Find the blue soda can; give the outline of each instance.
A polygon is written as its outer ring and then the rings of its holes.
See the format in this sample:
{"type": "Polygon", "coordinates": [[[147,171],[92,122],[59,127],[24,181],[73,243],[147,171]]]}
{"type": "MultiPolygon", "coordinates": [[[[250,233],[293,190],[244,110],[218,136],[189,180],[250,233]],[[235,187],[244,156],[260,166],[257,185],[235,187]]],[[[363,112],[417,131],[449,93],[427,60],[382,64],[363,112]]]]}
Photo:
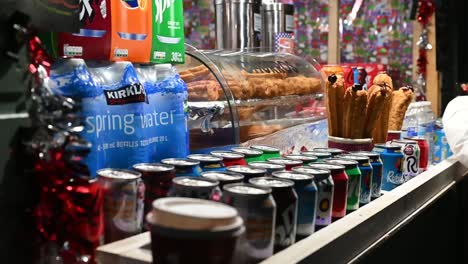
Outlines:
{"type": "Polygon", "coordinates": [[[314,176],[306,174],[294,172],[286,171],[279,171],[272,173],[274,177],[286,179],[290,180],[294,182],[294,188],[298,196],[298,214],[297,221],[296,240],[302,239],[314,233],[315,229],[316,212],[317,204],[317,187],[314,181],[314,176]]]}
{"type": "Polygon", "coordinates": [[[167,158],[169,159],[165,159],[161,160],[161,163],[174,166],[175,168],[176,177],[184,176],[188,176],[199,177],[201,172],[200,166],[200,162],[195,160],[179,158],[167,158]]]}
{"type": "Polygon", "coordinates": [[[340,155],[336,157],[340,159],[345,159],[354,160],[358,162],[358,166],[361,173],[361,189],[359,201],[361,205],[367,204],[371,201],[372,185],[373,169],[368,156],[354,154],[350,155],[340,155]]]}
{"type": "Polygon", "coordinates": [[[225,169],[223,165],[223,160],[222,158],[207,154],[192,154],[186,157],[189,159],[194,160],[199,162],[201,171],[205,172],[206,171],[225,171],[225,169]]]}
{"type": "Polygon", "coordinates": [[[369,157],[373,171],[372,176],[372,181],[371,198],[376,198],[380,197],[382,186],[383,164],[379,152],[373,152],[361,151],[359,152],[355,152],[352,154],[363,155],[369,157]]]}
{"type": "Polygon", "coordinates": [[[389,143],[381,145],[383,150],[380,155],[383,165],[382,190],[389,191],[395,188],[404,183],[405,180],[403,176],[402,169],[404,155],[401,151],[401,146],[389,143]]]}

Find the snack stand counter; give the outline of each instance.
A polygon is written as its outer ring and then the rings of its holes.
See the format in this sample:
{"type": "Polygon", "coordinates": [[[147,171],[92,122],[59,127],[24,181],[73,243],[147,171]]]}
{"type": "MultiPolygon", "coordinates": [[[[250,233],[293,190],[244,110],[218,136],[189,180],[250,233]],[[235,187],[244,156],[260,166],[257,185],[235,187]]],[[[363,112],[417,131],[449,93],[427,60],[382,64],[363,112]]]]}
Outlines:
{"type": "MultiPolygon", "coordinates": [[[[401,236],[400,232],[409,232],[403,228],[422,215],[425,211],[432,210],[449,193],[454,191],[463,180],[468,169],[452,157],[431,168],[410,181],[384,195],[340,220],[289,247],[261,263],[341,263],[366,262],[366,258],[375,250],[386,243],[393,237],[401,236]]],[[[149,233],[144,233],[139,235],[110,244],[102,246],[98,249],[98,257],[102,263],[151,263],[151,251],[149,247],[150,239],[149,233]]],[[[425,237],[413,237],[411,241],[400,241],[401,244],[416,243],[423,245],[430,243],[437,247],[451,245],[450,241],[436,241],[437,237],[423,236],[425,237]]],[[[393,258],[404,261],[412,257],[406,255],[388,251],[384,254],[393,254],[393,258]]],[[[438,220],[425,216],[425,223],[431,223],[438,220]]],[[[454,201],[450,201],[454,210],[459,209],[454,201]]],[[[426,258],[432,257],[431,251],[425,252],[426,258]]],[[[440,256],[439,252],[435,251],[432,253],[440,256]]],[[[442,231],[441,226],[434,226],[442,231]]],[[[456,219],[450,219],[454,224],[456,219]]],[[[428,234],[433,231],[427,230],[428,234]]]]}

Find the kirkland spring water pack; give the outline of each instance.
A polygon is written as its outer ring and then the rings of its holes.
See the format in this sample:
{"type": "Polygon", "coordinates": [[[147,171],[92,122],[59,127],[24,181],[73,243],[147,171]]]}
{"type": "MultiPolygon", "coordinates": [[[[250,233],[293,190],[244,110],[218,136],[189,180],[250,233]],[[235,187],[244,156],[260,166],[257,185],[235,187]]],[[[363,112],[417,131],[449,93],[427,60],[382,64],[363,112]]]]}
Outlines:
{"type": "Polygon", "coordinates": [[[51,71],[51,82],[55,92],[81,100],[81,113],[85,127],[81,135],[92,144],[92,150],[85,161],[93,176],[98,169],[105,168],[129,168],[136,163],[147,162],[155,162],[168,157],[185,157],[188,153],[188,136],[186,104],[187,98],[187,87],[170,65],[134,66],[128,62],[122,62],[102,64],[92,63],[85,64],[83,60],[77,59],[69,59],[57,63],[51,71]]]}

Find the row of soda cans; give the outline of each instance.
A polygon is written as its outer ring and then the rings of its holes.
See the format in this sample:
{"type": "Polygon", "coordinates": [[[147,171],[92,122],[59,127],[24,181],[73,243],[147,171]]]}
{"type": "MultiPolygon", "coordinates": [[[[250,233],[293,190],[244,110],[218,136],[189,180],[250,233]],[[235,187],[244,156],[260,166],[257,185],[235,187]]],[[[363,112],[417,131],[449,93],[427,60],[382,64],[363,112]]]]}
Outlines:
{"type": "Polygon", "coordinates": [[[40,37],[51,55],[57,57],[72,57],[90,60],[117,61],[128,61],[142,63],[184,63],[185,58],[184,35],[183,0],[81,0],[79,18],[81,26],[79,32],[55,32],[45,33],[40,37]]]}
{"type": "Polygon", "coordinates": [[[278,148],[267,146],[236,147],[229,151],[214,151],[209,154],[193,154],[184,159],[165,159],[158,163],[137,164],[133,166],[134,171],[111,169],[98,170],[99,181],[103,183],[105,194],[104,208],[106,224],[112,226],[105,235],[107,243],[122,237],[122,230],[114,224],[119,217],[115,213],[119,211],[135,212],[135,215],[126,214],[127,219],[119,219],[126,223],[135,223],[135,229],[127,233],[127,237],[140,232],[144,213],[152,209],[151,203],[156,199],[169,196],[197,198],[224,202],[236,208],[243,219],[246,226],[245,243],[241,243],[244,256],[250,260],[258,262],[291,245],[296,241],[312,234],[317,230],[328,225],[380,196],[384,166],[380,154],[375,152],[356,152],[346,153],[341,149],[321,148],[299,154],[282,157],[278,148]],[[130,196],[134,197],[135,204],[128,203],[130,196]],[[126,184],[122,184],[121,178],[130,179],[126,184]],[[124,206],[115,201],[127,201],[124,206]]]}

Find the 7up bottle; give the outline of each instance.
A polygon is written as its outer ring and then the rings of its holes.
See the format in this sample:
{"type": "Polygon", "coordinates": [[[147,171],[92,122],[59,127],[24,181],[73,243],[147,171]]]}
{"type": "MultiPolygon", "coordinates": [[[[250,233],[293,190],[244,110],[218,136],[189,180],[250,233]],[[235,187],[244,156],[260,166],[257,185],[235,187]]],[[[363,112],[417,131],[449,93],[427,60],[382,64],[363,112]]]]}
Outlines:
{"type": "Polygon", "coordinates": [[[184,34],[183,5],[183,0],[152,0],[152,9],[153,13],[152,18],[153,31],[152,38],[152,46],[150,56],[150,61],[154,63],[184,63],[185,59],[184,34]]]}

